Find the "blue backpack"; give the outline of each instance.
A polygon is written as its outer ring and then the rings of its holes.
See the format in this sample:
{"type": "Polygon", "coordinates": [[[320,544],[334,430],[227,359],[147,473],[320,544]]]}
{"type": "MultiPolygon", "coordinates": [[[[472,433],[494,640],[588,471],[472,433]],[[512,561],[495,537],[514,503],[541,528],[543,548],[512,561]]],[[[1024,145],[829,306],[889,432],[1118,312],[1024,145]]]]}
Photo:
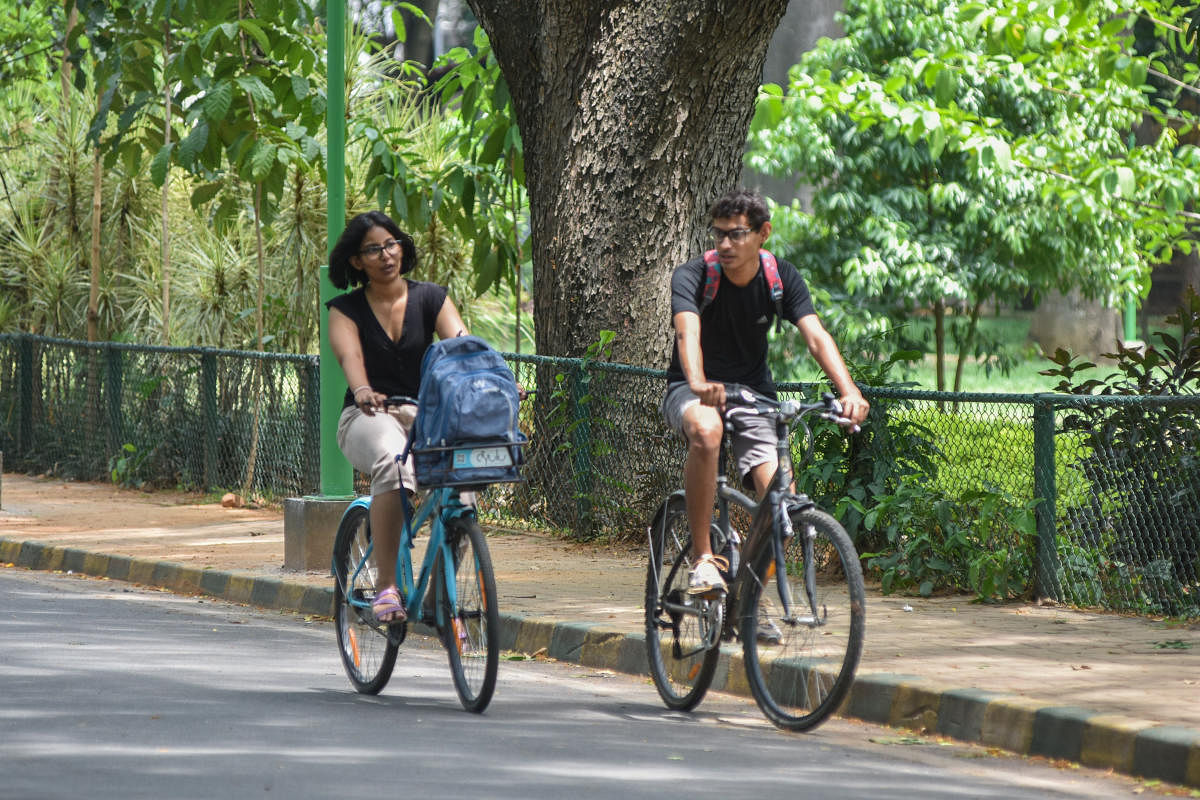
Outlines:
{"type": "Polygon", "coordinates": [[[422,488],[449,486],[482,486],[490,483],[520,481],[519,467],[523,460],[521,447],[527,440],[518,427],[519,393],[515,378],[502,356],[478,336],[462,336],[438,341],[429,347],[422,361],[417,413],[408,445],[414,456],[414,466],[418,485],[422,488]]]}

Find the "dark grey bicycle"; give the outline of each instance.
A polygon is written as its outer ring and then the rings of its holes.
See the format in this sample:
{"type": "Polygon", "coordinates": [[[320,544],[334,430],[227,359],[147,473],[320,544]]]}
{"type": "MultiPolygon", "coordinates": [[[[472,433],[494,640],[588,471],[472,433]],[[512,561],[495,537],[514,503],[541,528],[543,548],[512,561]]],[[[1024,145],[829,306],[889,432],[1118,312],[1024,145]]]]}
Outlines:
{"type": "Polygon", "coordinates": [[[737,413],[772,417],[777,428],[779,469],[760,504],[729,484],[727,477],[728,434],[721,447],[715,515],[711,530],[713,552],[726,559],[728,590],[704,596],[689,596],[686,585],[692,564],[690,535],[683,491],[672,492],[661,504],[648,531],[650,551],[645,600],[646,641],[651,675],[664,702],[672,709],[691,710],[703,699],[717,668],[722,640],[740,639],[749,686],[761,710],[777,727],[801,731],[817,726],[838,708],[850,688],[862,650],[865,626],[865,591],[859,558],[844,527],[809,498],[792,492],[791,434],[802,429],[805,441],[803,464],[811,453],[812,437],[805,415],[812,414],[847,426],[839,402],[829,394],[816,404],[771,400],[739,385],[728,385],[726,393],[726,432],[737,413]]]}

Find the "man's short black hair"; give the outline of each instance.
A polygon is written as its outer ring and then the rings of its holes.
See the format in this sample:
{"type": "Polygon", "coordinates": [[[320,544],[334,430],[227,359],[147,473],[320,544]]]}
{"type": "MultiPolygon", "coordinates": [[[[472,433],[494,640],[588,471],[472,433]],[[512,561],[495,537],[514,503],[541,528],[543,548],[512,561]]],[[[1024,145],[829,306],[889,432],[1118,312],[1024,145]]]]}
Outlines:
{"type": "Polygon", "coordinates": [[[382,227],[401,245],[402,258],[400,274],[410,272],[417,264],[417,252],[414,241],[387,215],[380,211],[371,211],[357,215],[349,221],[331,252],[329,260],[329,277],[332,284],[340,289],[366,282],[365,273],[353,267],[350,262],[350,258],[358,253],[362,246],[362,240],[370,229],[377,226],[382,227]]]}
{"type": "Polygon", "coordinates": [[[725,194],[714,203],[708,212],[710,220],[745,215],[748,223],[752,230],[758,230],[763,224],[771,218],[765,202],[761,196],[754,192],[743,189],[736,189],[725,194]]]}

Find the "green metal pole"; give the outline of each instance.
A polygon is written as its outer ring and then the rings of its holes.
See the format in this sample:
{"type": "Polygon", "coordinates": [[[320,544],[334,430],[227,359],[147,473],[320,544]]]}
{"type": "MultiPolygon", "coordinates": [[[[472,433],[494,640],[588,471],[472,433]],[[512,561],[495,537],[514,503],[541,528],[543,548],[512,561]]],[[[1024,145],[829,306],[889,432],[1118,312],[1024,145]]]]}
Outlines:
{"type": "Polygon", "coordinates": [[[219,423],[217,381],[217,360],[213,348],[203,348],[201,359],[201,411],[203,423],[204,440],[202,446],[203,486],[206,491],[219,485],[218,470],[218,441],[219,423]]]}
{"type": "MultiPolygon", "coordinates": [[[[345,73],[344,65],[345,19],[345,0],[327,0],[327,231],[328,237],[327,254],[343,231],[345,224],[345,73]]],[[[336,444],[336,425],[341,412],[345,388],[345,381],[328,342],[328,310],[325,304],[338,290],[330,283],[327,264],[320,269],[320,355],[319,372],[321,392],[320,433],[321,493],[326,496],[345,496],[353,493],[352,471],[336,444]]]]}
{"type": "Polygon", "coordinates": [[[1135,299],[1129,298],[1126,302],[1124,313],[1124,338],[1127,343],[1137,339],[1137,305],[1135,299]]]}

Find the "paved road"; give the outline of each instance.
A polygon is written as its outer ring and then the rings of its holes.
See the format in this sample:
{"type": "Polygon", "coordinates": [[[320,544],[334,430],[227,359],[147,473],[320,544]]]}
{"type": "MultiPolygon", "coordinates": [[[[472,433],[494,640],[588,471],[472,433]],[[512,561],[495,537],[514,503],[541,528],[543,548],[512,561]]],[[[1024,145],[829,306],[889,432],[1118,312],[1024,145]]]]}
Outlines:
{"type": "Polygon", "coordinates": [[[340,669],[330,623],[92,579],[9,570],[0,571],[0,798],[19,800],[134,798],[318,798],[383,795],[398,780],[402,797],[651,798],[663,795],[848,798],[1087,798],[1156,795],[1131,779],[1090,770],[1068,770],[967,745],[920,740],[884,728],[836,719],[812,734],[786,734],[767,726],[752,703],[728,695],[711,695],[694,716],[667,712],[647,681],[573,665],[541,661],[504,661],[496,698],[483,717],[460,710],[442,652],[432,641],[410,636],[390,686],[376,698],[354,695],[340,669]]]}

